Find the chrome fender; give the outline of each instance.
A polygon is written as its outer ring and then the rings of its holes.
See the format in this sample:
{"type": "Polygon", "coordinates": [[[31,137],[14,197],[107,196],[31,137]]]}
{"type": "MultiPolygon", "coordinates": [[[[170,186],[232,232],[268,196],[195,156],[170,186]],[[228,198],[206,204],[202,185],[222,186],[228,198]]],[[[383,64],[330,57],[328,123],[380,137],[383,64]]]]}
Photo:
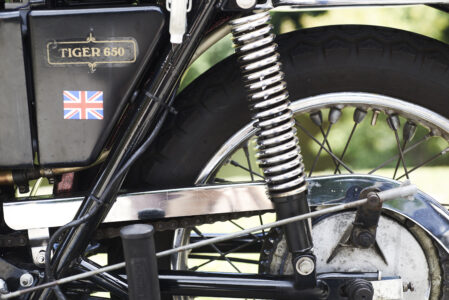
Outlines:
{"type": "MultiPolygon", "coordinates": [[[[357,200],[362,189],[369,187],[375,187],[381,190],[385,190],[400,186],[400,182],[379,176],[365,175],[340,175],[334,176],[315,177],[308,180],[309,186],[309,192],[308,196],[310,205],[315,206],[331,205],[347,203],[357,200]]],[[[444,249],[449,254],[449,214],[448,210],[438,203],[435,199],[421,191],[419,191],[412,200],[400,198],[388,201],[383,204],[383,209],[395,215],[408,219],[420,227],[444,249]]]]}

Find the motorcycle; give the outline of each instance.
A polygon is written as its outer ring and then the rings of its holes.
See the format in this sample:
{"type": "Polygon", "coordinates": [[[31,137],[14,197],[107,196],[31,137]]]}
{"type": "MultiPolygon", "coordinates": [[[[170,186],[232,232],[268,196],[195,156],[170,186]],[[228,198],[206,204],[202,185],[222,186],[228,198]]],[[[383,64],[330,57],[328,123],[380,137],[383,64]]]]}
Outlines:
{"type": "Polygon", "coordinates": [[[270,24],[270,9],[281,7],[308,9],[356,6],[425,4],[447,12],[449,7],[445,0],[330,0],[326,1],[276,0],[160,0],[40,0],[17,4],[0,2],[0,121],[0,178],[3,221],[1,225],[0,299],[147,299],[205,297],[284,299],[448,299],[449,214],[444,205],[406,181],[413,172],[447,153],[447,145],[412,168],[408,166],[410,153],[433,141],[444,146],[449,137],[447,72],[449,49],[444,43],[417,34],[391,28],[354,25],[318,27],[290,32],[276,37],[270,24]],[[391,138],[394,154],[364,175],[351,166],[351,154],[363,149],[349,150],[357,128],[375,125],[382,139],[391,138]],[[236,53],[218,63],[178,93],[179,84],[189,66],[208,49],[231,33],[236,53]],[[338,153],[331,145],[331,134],[343,121],[352,119],[352,128],[339,131],[335,140],[344,145],[338,153]],[[303,158],[299,145],[305,145],[307,140],[317,148],[312,160],[303,158]],[[334,172],[316,176],[323,153],[334,172]],[[393,179],[373,174],[386,166],[395,168],[393,179]],[[49,194],[37,195],[44,179],[53,187],[49,194]],[[103,266],[91,258],[103,253],[103,266]]]}

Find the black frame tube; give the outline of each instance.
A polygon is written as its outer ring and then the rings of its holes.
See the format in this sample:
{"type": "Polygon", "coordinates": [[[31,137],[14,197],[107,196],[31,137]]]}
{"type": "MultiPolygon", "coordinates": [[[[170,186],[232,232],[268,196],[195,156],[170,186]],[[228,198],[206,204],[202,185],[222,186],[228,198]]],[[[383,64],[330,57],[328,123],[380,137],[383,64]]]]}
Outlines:
{"type": "Polygon", "coordinates": [[[183,271],[174,271],[170,272],[164,272],[159,275],[161,290],[162,294],[173,295],[216,297],[247,298],[274,299],[327,299],[327,288],[325,284],[318,284],[318,287],[306,289],[297,289],[294,281],[291,276],[277,276],[263,275],[241,274],[219,274],[183,271]]]}
{"type": "Polygon", "coordinates": [[[119,183],[110,188],[110,183],[116,173],[124,164],[129,156],[148,132],[161,109],[167,105],[170,98],[176,91],[176,84],[180,79],[209,24],[216,11],[215,4],[217,0],[205,0],[200,2],[196,14],[191,17],[193,21],[183,43],[175,46],[167,45],[165,53],[161,58],[159,69],[140,97],[143,99],[126,131],[118,139],[118,144],[114,145],[110,155],[103,165],[100,176],[89,194],[84,200],[75,218],[77,220],[94,212],[93,216],[85,223],[68,231],[52,259],[53,269],[58,277],[63,276],[69,269],[72,262],[83,254],[93,233],[107,214],[115,199],[115,195],[120,187],[119,183]]]}

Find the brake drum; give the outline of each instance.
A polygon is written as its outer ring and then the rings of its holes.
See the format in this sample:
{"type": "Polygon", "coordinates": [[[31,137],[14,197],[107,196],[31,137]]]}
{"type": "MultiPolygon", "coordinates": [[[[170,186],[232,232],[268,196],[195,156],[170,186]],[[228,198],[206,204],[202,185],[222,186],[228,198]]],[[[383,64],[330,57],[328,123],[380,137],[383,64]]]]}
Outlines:
{"type": "MultiPolygon", "coordinates": [[[[343,247],[331,261],[327,263],[329,257],[344,233],[354,220],[355,212],[344,212],[328,216],[316,222],[313,227],[314,252],[317,258],[317,273],[342,272],[378,272],[380,278],[394,276],[399,276],[405,285],[413,286],[414,291],[409,290],[404,292],[404,299],[416,300],[429,299],[431,292],[431,284],[428,258],[420,244],[411,232],[398,222],[382,215],[379,222],[376,239],[378,244],[386,259],[386,263],[374,248],[364,249],[356,248],[351,246],[343,247]]],[[[272,251],[264,247],[266,260],[260,259],[269,268],[266,273],[275,274],[292,274],[291,254],[287,250],[286,238],[278,237],[271,238],[272,251]]],[[[261,265],[261,271],[265,267],[261,265]]]]}

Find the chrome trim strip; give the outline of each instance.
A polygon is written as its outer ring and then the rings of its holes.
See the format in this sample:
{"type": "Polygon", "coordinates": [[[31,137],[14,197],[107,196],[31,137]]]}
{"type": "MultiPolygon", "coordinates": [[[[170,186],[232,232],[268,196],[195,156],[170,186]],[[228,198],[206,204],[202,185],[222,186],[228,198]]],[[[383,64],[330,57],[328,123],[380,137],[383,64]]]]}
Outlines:
{"type": "MultiPolygon", "coordinates": [[[[265,184],[260,183],[206,186],[190,188],[165,190],[150,192],[133,193],[119,196],[111,209],[104,222],[108,223],[112,222],[137,221],[139,212],[148,209],[160,209],[164,211],[166,218],[225,213],[272,209],[272,205],[266,194],[265,184]]],[[[14,230],[22,230],[38,228],[59,227],[71,221],[74,217],[83,199],[81,196],[77,198],[66,198],[42,200],[28,200],[17,202],[3,203],[4,218],[7,225],[14,230]]]]}
{"type": "Polygon", "coordinates": [[[345,7],[349,6],[353,7],[362,6],[391,6],[429,4],[448,4],[449,1],[445,0],[273,0],[271,5],[261,5],[262,8],[285,6],[295,7],[302,8],[312,8],[335,7],[345,7]]]}
{"type": "MultiPolygon", "coordinates": [[[[176,217],[250,211],[272,210],[272,204],[268,198],[264,183],[244,183],[240,184],[219,185],[128,194],[119,197],[104,222],[138,221],[137,215],[139,211],[151,208],[165,209],[166,217],[176,217]]],[[[51,227],[57,227],[65,224],[73,218],[83,198],[63,198],[63,199],[24,201],[7,203],[3,204],[5,222],[11,228],[17,230],[51,227]]],[[[331,176],[314,177],[308,179],[308,198],[311,206],[321,206],[341,204],[357,200],[360,192],[363,188],[375,186],[381,190],[386,190],[399,186],[400,182],[379,176],[361,175],[335,175],[331,176]]],[[[415,196],[413,200],[403,199],[398,199],[384,203],[384,208],[412,221],[422,228],[449,253],[449,212],[431,197],[420,191],[415,196]]]]}

